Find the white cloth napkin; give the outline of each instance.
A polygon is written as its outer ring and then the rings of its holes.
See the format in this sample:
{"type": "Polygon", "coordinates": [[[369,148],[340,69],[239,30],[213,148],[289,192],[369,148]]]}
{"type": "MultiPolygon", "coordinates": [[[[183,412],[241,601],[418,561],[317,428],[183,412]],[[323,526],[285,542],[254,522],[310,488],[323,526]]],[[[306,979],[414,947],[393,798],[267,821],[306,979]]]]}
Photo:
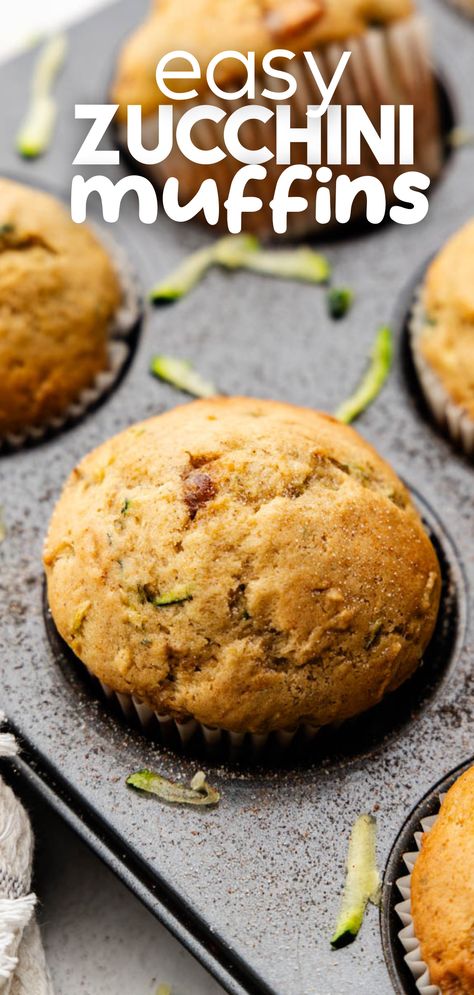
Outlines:
{"type": "MultiPolygon", "coordinates": [[[[28,816],[10,788],[0,779],[0,995],[55,995],[46,963],[39,930],[34,915],[36,897],[31,891],[31,883],[33,848],[33,836],[28,816]]],[[[0,737],[0,757],[14,756],[18,751],[17,743],[11,733],[2,733],[0,737]]]]}

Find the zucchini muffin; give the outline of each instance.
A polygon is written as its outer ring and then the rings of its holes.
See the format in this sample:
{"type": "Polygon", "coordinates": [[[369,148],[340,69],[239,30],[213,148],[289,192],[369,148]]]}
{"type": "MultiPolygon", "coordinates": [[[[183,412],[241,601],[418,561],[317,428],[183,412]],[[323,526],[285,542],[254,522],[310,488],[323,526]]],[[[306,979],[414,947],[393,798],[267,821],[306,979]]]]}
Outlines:
{"type": "MultiPolygon", "coordinates": [[[[292,105],[292,126],[301,128],[307,125],[307,104],[320,104],[321,96],[303,54],[312,51],[326,81],[330,80],[343,53],[351,49],[352,55],[332,102],[345,106],[361,103],[374,123],[378,122],[382,104],[413,104],[416,122],[414,168],[436,177],[441,165],[441,147],[437,103],[430,61],[429,43],[424,21],[415,15],[412,0],[231,0],[195,0],[190,8],[180,0],[155,0],[144,24],[127,40],[120,56],[110,99],[120,107],[118,113],[125,141],[128,104],[141,104],[144,122],[144,146],[156,147],[156,112],[159,105],[171,101],[156,85],[156,63],[170,51],[187,51],[196,57],[201,68],[201,80],[172,80],[169,88],[184,91],[195,88],[199,95],[193,100],[175,102],[175,129],[183,112],[207,103],[223,108],[228,114],[244,103],[221,100],[207,87],[206,68],[212,57],[226,50],[256,53],[257,103],[278,106],[273,100],[265,101],[260,95],[266,84],[273,91],[284,88],[283,82],[263,76],[262,61],[267,52],[284,48],[296,54],[294,61],[276,60],[274,64],[293,73],[298,83],[297,93],[285,103],[292,105]]],[[[175,146],[168,158],[157,166],[144,167],[159,187],[170,177],[178,177],[183,199],[192,199],[207,176],[216,179],[222,204],[226,201],[232,179],[242,165],[229,157],[219,164],[202,166],[189,162],[175,146]]],[[[267,161],[267,179],[249,185],[249,192],[264,200],[261,211],[244,216],[244,227],[262,236],[273,235],[271,202],[278,177],[286,167],[267,161]]],[[[379,166],[364,144],[360,166],[332,166],[333,178],[327,186],[333,194],[337,177],[341,172],[354,178],[367,174],[379,177],[390,200],[394,200],[392,186],[400,167],[379,166]]],[[[319,228],[314,216],[314,204],[318,183],[314,181],[293,183],[292,192],[308,198],[307,211],[289,215],[288,235],[300,235],[319,228]]],[[[266,147],[276,150],[275,124],[273,119],[269,123],[247,122],[241,128],[242,143],[251,149],[266,147]]],[[[192,131],[196,145],[206,150],[223,144],[224,121],[196,123],[192,131]]],[[[233,58],[221,63],[215,78],[221,89],[237,92],[242,87],[244,66],[233,58]]],[[[295,145],[292,151],[292,164],[307,163],[303,145],[295,145]]],[[[169,69],[189,68],[189,63],[176,60],[169,69]]],[[[356,198],[355,210],[362,212],[363,198],[356,198]]],[[[225,228],[225,212],[221,210],[220,227],[225,228]]]]}
{"type": "Polygon", "coordinates": [[[424,394],[432,412],[439,423],[446,428],[454,440],[469,454],[474,455],[474,220],[471,220],[449,240],[430,265],[419,298],[414,309],[411,327],[412,343],[415,363],[424,394]]]}
{"type": "Polygon", "coordinates": [[[53,513],[44,551],[50,609],[58,631],[89,671],[115,692],[135,697],[158,714],[238,733],[293,729],[303,722],[318,726],[339,722],[370,708],[414,673],[433,632],[440,599],[440,573],[437,557],[408,494],[394,472],[356,432],[329,416],[282,403],[241,398],[216,398],[191,403],[127,429],[85,457],[72,473],[53,513]]]}
{"type": "Polygon", "coordinates": [[[56,417],[62,415],[107,365],[108,334],[112,320],[120,305],[122,294],[114,268],[105,251],[87,227],[74,225],[63,205],[54,198],[32,188],[0,177],[0,438],[46,424],[56,417]]]}
{"type": "Polygon", "coordinates": [[[474,910],[474,767],[470,767],[455,783],[447,793],[433,827],[423,835],[421,851],[414,865],[411,882],[411,905],[414,933],[420,944],[422,957],[428,968],[431,985],[437,985],[443,995],[474,995],[474,941],[473,932],[474,910]]]}

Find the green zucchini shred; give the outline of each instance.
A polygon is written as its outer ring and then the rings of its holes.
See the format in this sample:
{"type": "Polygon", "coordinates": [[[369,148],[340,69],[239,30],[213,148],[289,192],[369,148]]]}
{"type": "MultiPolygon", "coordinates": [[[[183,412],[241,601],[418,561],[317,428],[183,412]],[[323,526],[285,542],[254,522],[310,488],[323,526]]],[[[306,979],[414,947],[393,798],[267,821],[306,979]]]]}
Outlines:
{"type": "Polygon", "coordinates": [[[154,607],[164,607],[183,603],[187,601],[192,600],[193,596],[189,588],[180,588],[167,592],[162,595],[153,598],[151,601],[154,607]]]}
{"type": "Polygon", "coordinates": [[[354,297],[354,293],[351,288],[343,287],[337,288],[336,287],[328,289],[327,301],[329,316],[336,320],[340,319],[345,316],[352,305],[354,297]]]}
{"type": "Polygon", "coordinates": [[[245,266],[246,261],[260,252],[260,242],[255,236],[247,234],[233,235],[224,236],[215,243],[213,249],[213,265],[218,265],[229,270],[235,270],[245,266]]]}
{"type": "Polygon", "coordinates": [[[174,782],[148,769],[144,769],[128,776],[125,781],[127,785],[137,790],[155,795],[161,800],[171,804],[182,804],[196,806],[214,806],[220,801],[220,792],[209,785],[203,772],[198,772],[193,778],[189,787],[178,782],[174,782]]]}
{"type": "Polygon", "coordinates": [[[338,949],[352,942],[356,937],[361,927],[367,903],[371,901],[378,904],[380,892],[380,878],[376,863],[376,819],[372,815],[364,814],[357,819],[352,828],[348,850],[345,885],[339,914],[335,930],[331,939],[332,948],[338,949]]]}
{"type": "Polygon", "coordinates": [[[207,398],[218,394],[216,387],[210,382],[205,380],[193,367],[189,361],[166,355],[158,355],[151,360],[150,372],[156,377],[193,396],[201,398],[207,398]]]}
{"type": "Polygon", "coordinates": [[[359,386],[351,397],[346,400],[335,412],[335,417],[342,422],[348,424],[365,411],[376,398],[384,385],[391,369],[393,358],[393,339],[391,329],[385,325],[378,332],[370,356],[370,364],[359,386]]]}
{"type": "Polygon", "coordinates": [[[35,158],[45,152],[51,143],[57,114],[56,102],[51,93],[56,79],[64,63],[67,50],[67,40],[66,35],[61,33],[51,37],[42,48],[35,67],[32,82],[30,104],[16,137],[16,149],[25,158],[35,158]]]}
{"type": "Polygon", "coordinates": [[[315,284],[326,283],[331,273],[329,262],[325,257],[311,249],[303,246],[298,248],[285,250],[262,250],[257,253],[253,252],[242,258],[241,267],[265,275],[315,284]]]}
{"type": "Polygon", "coordinates": [[[226,236],[211,245],[197,251],[188,257],[170,274],[161,282],[155,285],[150,292],[149,297],[153,303],[173,302],[187,295],[200,281],[212,265],[220,265],[228,269],[234,269],[240,267],[242,258],[246,257],[249,253],[258,251],[259,243],[253,236],[242,235],[240,236],[226,236]]]}
{"type": "Polygon", "coordinates": [[[383,619],[377,619],[370,628],[367,638],[365,642],[365,649],[369,650],[377,640],[381,631],[383,627],[383,619]]]}
{"type": "Polygon", "coordinates": [[[185,296],[197,285],[213,263],[213,257],[214,249],[211,247],[202,249],[191,255],[180,264],[177,269],[161,282],[156,284],[149,293],[149,298],[153,303],[172,302],[185,296]]]}
{"type": "Polygon", "coordinates": [[[446,139],[449,146],[452,148],[458,149],[474,145],[474,130],[468,127],[461,125],[454,127],[448,134],[446,139]]]}
{"type": "Polygon", "coordinates": [[[152,288],[149,294],[150,300],[155,303],[175,301],[183,297],[195,287],[211,266],[218,266],[231,271],[239,269],[245,269],[265,275],[319,284],[328,281],[330,274],[330,266],[326,258],[309,247],[283,250],[271,250],[263,249],[258,239],[254,236],[247,234],[225,236],[210,246],[197,251],[181,263],[174,272],[152,288]]]}

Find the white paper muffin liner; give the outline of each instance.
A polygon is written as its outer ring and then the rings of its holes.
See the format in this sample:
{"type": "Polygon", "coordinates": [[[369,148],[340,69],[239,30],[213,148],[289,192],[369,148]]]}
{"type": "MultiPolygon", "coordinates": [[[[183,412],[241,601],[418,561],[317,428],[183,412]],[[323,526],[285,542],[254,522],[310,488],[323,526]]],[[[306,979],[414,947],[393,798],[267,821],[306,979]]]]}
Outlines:
{"type": "Polygon", "coordinates": [[[165,745],[175,746],[178,744],[184,750],[200,743],[208,749],[233,755],[245,751],[257,755],[273,745],[280,752],[290,747],[297,735],[302,737],[305,742],[311,742],[320,731],[320,727],[307,723],[290,730],[280,730],[267,733],[235,732],[202,724],[192,717],[179,720],[167,714],[160,714],[135,696],[116,692],[89,671],[87,671],[97,691],[111,707],[117,706],[126,721],[133,725],[139,724],[144,733],[152,738],[157,738],[165,745]]]}
{"type": "MultiPolygon", "coordinates": [[[[408,870],[408,874],[396,880],[395,884],[402,896],[402,901],[395,906],[395,911],[404,925],[398,935],[400,941],[406,952],[404,959],[415,980],[416,986],[421,995],[442,995],[440,988],[431,983],[428,966],[423,959],[420,944],[415,934],[411,906],[411,879],[414,867],[421,849],[423,833],[430,832],[439,816],[435,815],[420,821],[421,830],[414,834],[415,850],[403,854],[402,858],[408,870]]],[[[440,805],[446,796],[440,795],[440,805]]]]}
{"type": "Polygon", "coordinates": [[[39,425],[28,427],[17,433],[9,433],[0,437],[0,452],[18,450],[27,444],[39,442],[51,433],[59,432],[70,423],[75,423],[100,401],[111,389],[118,379],[129,357],[131,349],[130,337],[139,319],[141,311],[141,298],[137,276],[131,267],[127,255],[113,239],[96,226],[89,223],[89,226],[106,251],[115,269],[122,291],[122,302],[112,321],[108,332],[107,367],[98,373],[90,385],[83,389],[74,401],[61,413],[39,425]]]}
{"type": "Polygon", "coordinates": [[[426,317],[422,300],[422,287],[419,287],[416,293],[409,321],[409,331],[412,354],[415,367],[424,396],[436,421],[450,436],[455,443],[470,457],[474,458],[474,421],[462,406],[453,401],[438,375],[424,358],[420,345],[426,317]]]}
{"type": "MultiPolygon", "coordinates": [[[[415,163],[414,167],[435,179],[442,166],[442,146],[435,84],[430,62],[429,35],[425,19],[415,15],[383,28],[371,28],[360,37],[321,46],[314,53],[324,78],[330,79],[343,53],[350,49],[352,54],[332,102],[342,105],[362,104],[376,125],[382,104],[413,104],[415,119],[415,163]]],[[[142,168],[157,186],[161,187],[169,177],[178,177],[182,201],[190,199],[196,194],[205,178],[214,178],[218,186],[221,206],[227,198],[230,183],[242,165],[228,156],[221,163],[205,166],[190,163],[175,146],[169,157],[162,163],[142,168]]],[[[271,161],[265,164],[268,173],[266,180],[250,182],[247,187],[248,194],[258,196],[264,201],[262,211],[244,216],[244,227],[264,238],[274,235],[270,204],[278,177],[286,167],[271,161]]],[[[379,178],[385,187],[388,202],[393,202],[393,182],[404,168],[399,166],[380,166],[362,142],[362,163],[357,166],[331,166],[333,177],[327,185],[333,198],[337,177],[344,173],[352,179],[367,174],[379,178]]],[[[292,61],[291,69],[298,81],[297,92],[288,102],[294,110],[294,127],[306,125],[308,104],[318,103],[318,92],[305,59],[301,56],[292,61]]],[[[289,214],[287,237],[295,237],[337,225],[336,220],[321,227],[314,217],[314,200],[318,184],[315,180],[294,182],[291,193],[308,198],[308,210],[299,214],[289,214]]],[[[243,143],[255,148],[262,146],[275,147],[275,131],[271,121],[267,124],[260,122],[246,122],[241,129],[243,143]]],[[[204,148],[222,146],[225,121],[218,124],[209,121],[196,123],[193,134],[197,145],[204,148]]],[[[180,115],[205,102],[220,107],[227,113],[248,105],[248,100],[222,101],[210,93],[175,107],[175,128],[180,115]]],[[[157,139],[156,117],[143,121],[143,143],[153,149],[157,139]]],[[[294,145],[292,151],[292,164],[306,163],[303,145],[294,145]]],[[[279,81],[263,76],[259,82],[275,90],[279,81]]],[[[226,230],[226,213],[222,206],[218,228],[226,230]]],[[[259,98],[257,102],[275,110],[275,101],[259,98]]],[[[355,211],[364,212],[363,197],[355,200],[355,211]]],[[[118,134],[124,146],[126,142],[126,129],[123,125],[118,134]]],[[[323,138],[322,161],[324,166],[325,151],[323,138]]]]}

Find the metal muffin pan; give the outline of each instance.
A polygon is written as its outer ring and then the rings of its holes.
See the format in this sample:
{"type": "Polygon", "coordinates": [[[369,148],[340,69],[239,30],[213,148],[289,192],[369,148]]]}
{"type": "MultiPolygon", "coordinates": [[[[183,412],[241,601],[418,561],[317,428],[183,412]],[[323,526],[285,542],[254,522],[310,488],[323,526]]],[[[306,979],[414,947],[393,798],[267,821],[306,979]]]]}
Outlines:
{"type": "MultiPolygon", "coordinates": [[[[332,952],[329,941],[340,899],[348,837],[354,817],[366,810],[378,813],[378,861],[383,869],[408,815],[433,785],[472,754],[473,690],[472,665],[473,620],[467,593],[474,579],[473,469],[431,422],[410,369],[404,325],[415,277],[447,236],[471,215],[473,202],[473,149],[456,150],[432,193],[428,219],[411,229],[388,225],[357,233],[349,225],[340,238],[320,244],[334,265],[334,282],[352,285],[357,294],[351,315],[337,325],[326,316],[325,290],[241,273],[212,272],[192,295],[168,309],[147,312],[133,359],[122,381],[102,405],[76,425],[36,447],[0,457],[0,491],[8,535],[0,550],[0,704],[25,747],[14,777],[26,778],[54,805],[233,995],[390,995],[394,990],[412,993],[415,986],[400,972],[387,928],[392,909],[386,887],[381,913],[385,947],[377,910],[370,907],[358,940],[345,950],[332,952]],[[47,522],[65,477],[85,452],[129,424],[186,400],[148,375],[149,361],[154,352],[170,352],[190,359],[225,392],[278,398],[331,411],[352,390],[364,367],[377,325],[389,321],[398,335],[395,368],[385,390],[356,426],[390,462],[413,490],[442,555],[446,597],[436,639],[417,678],[371,716],[309,750],[238,766],[207,759],[210,780],[222,789],[221,805],[209,812],[167,807],[126,790],[124,779],[132,770],[147,765],[173,777],[189,778],[201,761],[162,748],[112,714],[51,644],[44,612],[41,549],[47,522]]],[[[30,164],[17,159],[12,142],[27,96],[33,57],[30,53],[0,69],[0,171],[66,196],[83,127],[74,121],[73,102],[95,103],[105,94],[118,44],[147,9],[147,0],[123,1],[70,31],[70,52],[59,90],[61,103],[57,140],[45,158],[30,164]]],[[[129,255],[144,290],[210,236],[198,226],[174,226],[163,216],[154,227],[140,225],[132,199],[111,234],[129,255]]],[[[425,3],[433,24],[436,61],[459,123],[474,126],[472,94],[474,29],[440,0],[425,3]]]]}

